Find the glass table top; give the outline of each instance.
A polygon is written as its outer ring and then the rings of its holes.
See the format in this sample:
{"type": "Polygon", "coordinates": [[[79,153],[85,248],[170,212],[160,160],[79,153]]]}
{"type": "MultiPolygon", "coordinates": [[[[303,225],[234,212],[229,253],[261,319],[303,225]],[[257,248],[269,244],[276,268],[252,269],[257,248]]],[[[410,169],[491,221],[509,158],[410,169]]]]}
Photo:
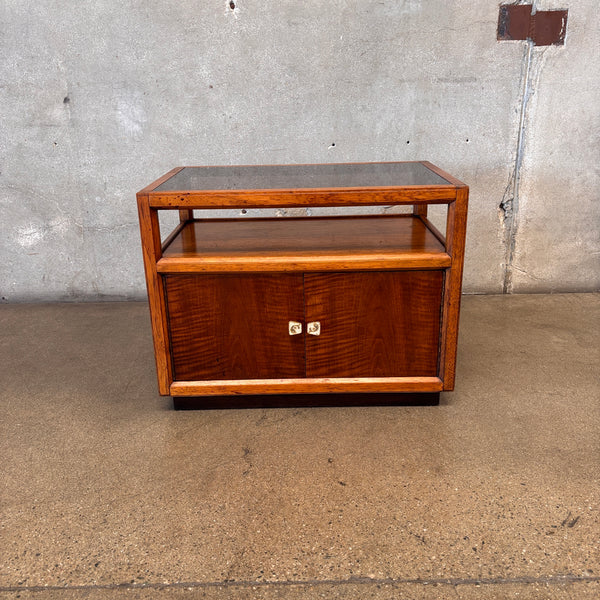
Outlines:
{"type": "Polygon", "coordinates": [[[316,189],[375,187],[389,187],[439,185],[451,185],[453,184],[419,162],[398,162],[392,163],[319,164],[301,165],[234,166],[186,167],[154,189],[153,192],[170,191],[235,190],[316,189]]]}

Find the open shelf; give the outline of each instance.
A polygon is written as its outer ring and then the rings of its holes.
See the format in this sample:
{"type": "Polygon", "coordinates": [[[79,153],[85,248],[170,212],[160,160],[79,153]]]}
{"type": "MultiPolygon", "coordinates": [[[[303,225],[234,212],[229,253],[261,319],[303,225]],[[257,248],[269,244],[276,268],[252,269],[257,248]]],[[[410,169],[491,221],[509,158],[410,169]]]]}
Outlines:
{"type": "Polygon", "coordinates": [[[452,260],[438,234],[434,234],[420,217],[411,215],[375,215],[373,216],[224,219],[212,219],[188,221],[167,240],[161,259],[157,263],[157,271],[161,273],[225,272],[232,271],[313,271],[371,269],[433,269],[448,268],[452,260]]]}

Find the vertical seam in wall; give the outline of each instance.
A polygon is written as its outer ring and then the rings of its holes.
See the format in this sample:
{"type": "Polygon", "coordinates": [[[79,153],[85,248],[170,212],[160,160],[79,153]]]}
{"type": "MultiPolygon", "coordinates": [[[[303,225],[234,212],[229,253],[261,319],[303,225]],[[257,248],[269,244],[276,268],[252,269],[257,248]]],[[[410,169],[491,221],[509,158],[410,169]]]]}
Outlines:
{"type": "Polygon", "coordinates": [[[532,93],[531,78],[531,70],[534,41],[528,40],[524,61],[525,65],[522,81],[521,103],[514,168],[505,196],[501,202],[500,207],[504,214],[504,233],[505,253],[503,287],[503,293],[510,294],[513,290],[512,278],[513,270],[513,263],[516,244],[516,237],[518,228],[520,172],[523,160],[527,106],[532,93]],[[508,198],[509,191],[513,191],[508,198]]]}

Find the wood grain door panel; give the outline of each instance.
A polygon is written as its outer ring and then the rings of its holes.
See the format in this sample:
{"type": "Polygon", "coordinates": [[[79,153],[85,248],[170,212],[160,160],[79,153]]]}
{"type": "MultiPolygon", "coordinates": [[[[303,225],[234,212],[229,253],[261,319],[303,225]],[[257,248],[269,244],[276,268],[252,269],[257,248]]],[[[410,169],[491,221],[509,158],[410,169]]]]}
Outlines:
{"type": "Polygon", "coordinates": [[[319,321],[321,325],[320,336],[306,335],[307,377],[361,377],[436,376],[438,372],[438,360],[440,332],[440,314],[443,279],[443,272],[439,270],[426,271],[397,271],[305,274],[306,322],[319,321]]]}
{"type": "Polygon", "coordinates": [[[289,336],[288,329],[289,320],[304,322],[303,274],[220,274],[216,275],[174,275],[165,277],[169,324],[175,380],[208,380],[294,378],[305,376],[305,351],[303,335],[289,336]]]}

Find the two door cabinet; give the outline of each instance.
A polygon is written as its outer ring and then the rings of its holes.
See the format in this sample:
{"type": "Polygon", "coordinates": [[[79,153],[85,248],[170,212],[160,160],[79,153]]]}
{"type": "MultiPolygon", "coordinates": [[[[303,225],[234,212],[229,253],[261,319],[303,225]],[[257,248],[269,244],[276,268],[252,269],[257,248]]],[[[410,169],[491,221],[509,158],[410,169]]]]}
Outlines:
{"type": "Polygon", "coordinates": [[[413,394],[437,402],[440,390],[453,390],[466,222],[468,187],[428,162],[316,165],[177,168],[138,193],[138,206],[160,394],[174,396],[176,405],[187,397],[282,394],[361,393],[365,403],[381,401],[382,393],[413,394]],[[426,215],[429,203],[448,205],[445,236],[437,230],[426,215]],[[163,210],[178,210],[180,224],[162,241],[158,213],[163,210]],[[409,206],[409,214],[378,210],[373,214],[350,215],[336,207],[409,206]],[[235,211],[235,215],[211,217],[215,209],[235,211]],[[335,207],[337,215],[324,215],[322,207],[335,207]],[[262,211],[249,209],[271,209],[267,217],[248,214],[262,211]],[[300,207],[304,214],[319,210],[320,216],[296,216],[300,207]],[[206,218],[195,218],[194,209],[209,213],[206,218]]]}

